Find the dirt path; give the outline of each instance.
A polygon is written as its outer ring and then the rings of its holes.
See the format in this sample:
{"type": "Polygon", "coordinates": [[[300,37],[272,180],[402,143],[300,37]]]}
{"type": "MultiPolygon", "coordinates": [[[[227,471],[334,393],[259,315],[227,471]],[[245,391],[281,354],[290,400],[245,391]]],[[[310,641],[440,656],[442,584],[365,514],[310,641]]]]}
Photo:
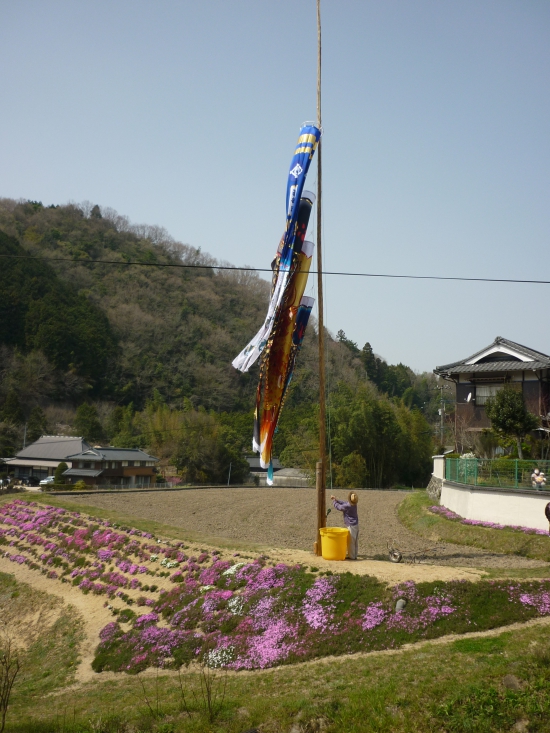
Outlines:
{"type": "MultiPolygon", "coordinates": [[[[315,531],[316,495],[313,489],[251,489],[203,489],[168,492],[88,495],[74,498],[76,502],[119,512],[125,516],[155,521],[183,529],[195,538],[215,543],[216,539],[241,543],[251,543],[267,549],[280,548],[305,551],[306,555],[300,562],[309,563],[314,559],[311,553],[315,531]]],[[[364,561],[387,555],[387,541],[394,541],[398,547],[416,551],[430,543],[405,528],[397,517],[396,507],[403,499],[407,492],[369,491],[358,491],[360,524],[359,557],[364,561]]],[[[444,549],[431,564],[476,568],[530,568],[545,566],[544,562],[511,555],[496,554],[482,549],[458,545],[446,544],[444,549]]],[[[341,514],[333,509],[327,521],[328,526],[343,526],[341,514]]],[[[327,507],[331,504],[327,491],[327,507]]],[[[340,498],[345,498],[345,494],[341,492],[340,498]]]]}
{"type": "MultiPolygon", "coordinates": [[[[84,640],[80,649],[80,660],[75,677],[77,682],[85,682],[94,676],[91,666],[99,639],[99,633],[102,628],[113,619],[109,610],[104,607],[105,597],[84,594],[69,584],[62,584],[57,580],[49,579],[40,573],[18,564],[10,561],[4,557],[0,557],[0,571],[14,576],[17,581],[25,583],[36,589],[47,593],[61,600],[63,604],[74,606],[84,623],[84,640]]],[[[58,616],[62,610],[57,608],[58,616]]]]}

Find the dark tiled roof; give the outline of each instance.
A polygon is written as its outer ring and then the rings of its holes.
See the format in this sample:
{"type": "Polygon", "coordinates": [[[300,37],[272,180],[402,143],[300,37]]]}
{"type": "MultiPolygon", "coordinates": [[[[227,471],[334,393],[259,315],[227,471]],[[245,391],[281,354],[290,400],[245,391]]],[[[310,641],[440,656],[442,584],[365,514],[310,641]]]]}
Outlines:
{"type": "Polygon", "coordinates": [[[95,461],[110,460],[120,461],[127,460],[150,461],[157,461],[158,459],[150,455],[139,449],[128,449],[107,447],[107,448],[99,447],[101,448],[94,448],[69,456],[72,461],[81,460],[95,461]]]}
{"type": "Polygon", "coordinates": [[[64,476],[75,477],[79,476],[88,477],[98,477],[104,471],[100,470],[85,469],[71,468],[63,473],[64,476]]]}
{"type": "Polygon", "coordinates": [[[502,337],[496,337],[493,343],[487,346],[475,353],[461,360],[437,367],[433,370],[436,374],[449,373],[461,373],[479,371],[520,371],[532,369],[550,368],[550,356],[502,337]],[[487,362],[483,364],[475,365],[465,363],[474,359],[493,347],[500,345],[506,347],[525,357],[529,357],[529,361],[499,361],[487,362]]]}
{"type": "Polygon", "coordinates": [[[31,459],[62,460],[66,459],[69,455],[82,452],[86,450],[91,446],[81,437],[63,436],[42,436],[38,440],[28,446],[16,454],[17,458],[31,459]]]}
{"type": "MultiPolygon", "coordinates": [[[[531,361],[527,362],[513,361],[497,361],[478,364],[463,364],[450,368],[449,372],[456,374],[483,372],[517,372],[544,369],[549,367],[549,362],[543,362],[531,361]]],[[[437,367],[438,370],[447,371],[442,367],[437,367]]]]}

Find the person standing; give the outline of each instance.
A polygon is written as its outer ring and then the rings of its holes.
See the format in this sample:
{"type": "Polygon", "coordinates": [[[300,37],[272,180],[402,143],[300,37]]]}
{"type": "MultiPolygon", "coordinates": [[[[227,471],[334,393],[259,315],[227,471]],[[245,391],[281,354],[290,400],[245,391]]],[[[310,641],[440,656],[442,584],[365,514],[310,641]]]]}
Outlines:
{"type": "Polygon", "coordinates": [[[343,513],[344,522],[349,531],[348,540],[348,558],[352,560],[357,560],[359,530],[357,504],[358,502],[358,495],[354,492],[349,492],[348,501],[343,501],[337,500],[335,496],[331,495],[331,499],[335,509],[343,513]]]}

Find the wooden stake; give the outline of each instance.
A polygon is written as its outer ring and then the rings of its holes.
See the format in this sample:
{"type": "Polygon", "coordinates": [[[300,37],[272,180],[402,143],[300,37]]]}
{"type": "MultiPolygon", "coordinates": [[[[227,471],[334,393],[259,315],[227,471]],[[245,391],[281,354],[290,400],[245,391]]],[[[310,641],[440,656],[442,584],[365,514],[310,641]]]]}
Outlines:
{"type": "MultiPolygon", "coordinates": [[[[322,273],[323,269],[322,256],[322,145],[320,140],[318,145],[317,162],[318,169],[317,188],[317,279],[318,301],[318,343],[319,365],[319,455],[320,459],[316,466],[317,514],[317,534],[315,546],[316,555],[321,555],[321,544],[320,529],[326,526],[326,415],[325,392],[325,357],[324,324],[323,285],[322,273]]],[[[321,15],[320,0],[317,0],[318,61],[317,68],[317,124],[320,129],[322,124],[321,109],[321,15]]]]}

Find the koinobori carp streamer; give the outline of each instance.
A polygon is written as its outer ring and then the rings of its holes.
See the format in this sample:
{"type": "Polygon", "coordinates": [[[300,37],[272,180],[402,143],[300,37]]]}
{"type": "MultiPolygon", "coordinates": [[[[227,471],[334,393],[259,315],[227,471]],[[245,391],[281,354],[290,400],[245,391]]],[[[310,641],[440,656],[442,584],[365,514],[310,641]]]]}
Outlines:
{"type": "Polygon", "coordinates": [[[303,189],[309,166],[321,135],[320,129],[313,125],[304,125],[301,129],[296,149],[290,165],[286,197],[286,228],[272,264],[273,273],[271,295],[266,318],[259,331],[232,363],[235,368],[244,373],[260,358],[260,373],[256,397],[254,425],[253,450],[260,453],[260,465],[268,470],[268,484],[272,485],[272,450],[273,438],[292,376],[297,356],[304,338],[305,330],[314,301],[310,297],[304,296],[314,248],[313,242],[305,241],[310,215],[315,199],[314,194],[303,189]]]}

